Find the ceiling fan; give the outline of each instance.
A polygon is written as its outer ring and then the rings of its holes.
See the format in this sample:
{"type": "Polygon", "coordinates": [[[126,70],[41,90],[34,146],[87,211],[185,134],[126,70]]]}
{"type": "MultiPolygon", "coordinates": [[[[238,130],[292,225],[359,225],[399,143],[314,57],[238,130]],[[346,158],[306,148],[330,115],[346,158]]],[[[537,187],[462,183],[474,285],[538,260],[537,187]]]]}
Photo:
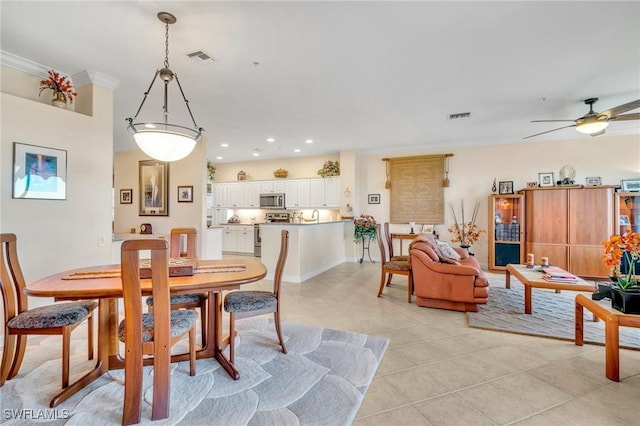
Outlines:
{"type": "Polygon", "coordinates": [[[605,133],[605,129],[611,121],[636,120],[640,120],[640,113],[621,114],[628,111],[640,108],[640,99],[618,106],[602,112],[598,113],[593,110],[593,105],[599,98],[589,98],[583,101],[590,107],[589,112],[585,115],[574,120],[535,120],[531,122],[574,122],[574,124],[569,125],[550,130],[525,137],[525,139],[537,136],[559,130],[571,127],[575,127],[577,131],[592,136],[597,136],[605,133]]]}

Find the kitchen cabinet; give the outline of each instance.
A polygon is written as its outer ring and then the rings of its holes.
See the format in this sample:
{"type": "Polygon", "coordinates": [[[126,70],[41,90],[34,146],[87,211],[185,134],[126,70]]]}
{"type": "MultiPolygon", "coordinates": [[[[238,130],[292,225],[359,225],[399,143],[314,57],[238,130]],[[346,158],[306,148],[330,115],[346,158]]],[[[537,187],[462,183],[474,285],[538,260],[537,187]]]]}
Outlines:
{"type": "Polygon", "coordinates": [[[339,193],[340,187],[340,181],[339,177],[326,177],[328,178],[310,179],[310,207],[320,208],[339,207],[340,199],[339,193]]]}
{"type": "Polygon", "coordinates": [[[253,253],[254,249],[254,229],[253,225],[224,225],[222,233],[222,249],[225,252],[240,253],[253,253]]]}
{"type": "Polygon", "coordinates": [[[242,206],[248,208],[260,208],[260,194],[262,191],[262,181],[251,181],[249,182],[241,182],[242,189],[243,195],[242,206]]]}
{"type": "Polygon", "coordinates": [[[243,201],[244,196],[243,191],[242,182],[228,182],[227,185],[227,203],[225,207],[234,208],[242,207],[244,200],[243,201]]]}
{"type": "Polygon", "coordinates": [[[270,180],[262,181],[261,184],[262,189],[261,190],[262,193],[284,193],[286,189],[286,180],[280,179],[270,180]]]}
{"type": "Polygon", "coordinates": [[[603,252],[602,241],[607,240],[614,232],[614,186],[574,187],[569,188],[559,186],[548,188],[527,189],[523,191],[525,195],[525,225],[526,252],[534,254],[536,261],[545,255],[551,264],[571,272],[581,277],[603,279],[607,277],[609,272],[601,258],[603,252]]]}
{"type": "Polygon", "coordinates": [[[227,207],[227,196],[228,190],[227,183],[224,182],[220,183],[212,183],[212,207],[227,207]]]}
{"type": "Polygon", "coordinates": [[[294,180],[287,180],[285,184],[285,204],[287,208],[307,208],[311,206],[310,197],[311,190],[310,183],[311,179],[296,179],[294,180]]]}
{"type": "Polygon", "coordinates": [[[615,206],[616,212],[614,218],[614,228],[616,233],[622,235],[628,230],[636,233],[640,233],[640,192],[617,192],[615,195],[615,206]]]}
{"type": "Polygon", "coordinates": [[[506,265],[510,263],[515,264],[520,264],[524,263],[524,229],[523,224],[525,223],[524,210],[524,195],[520,194],[506,194],[502,195],[494,194],[489,197],[488,206],[489,228],[488,232],[489,246],[489,269],[493,271],[502,271],[506,270],[506,265]]]}

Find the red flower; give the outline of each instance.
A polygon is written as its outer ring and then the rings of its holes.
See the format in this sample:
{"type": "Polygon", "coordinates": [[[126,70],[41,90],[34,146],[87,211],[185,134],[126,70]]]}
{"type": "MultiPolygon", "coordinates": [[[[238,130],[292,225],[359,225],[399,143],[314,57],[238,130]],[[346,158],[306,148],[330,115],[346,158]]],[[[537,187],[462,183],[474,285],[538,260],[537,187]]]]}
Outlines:
{"type": "Polygon", "coordinates": [[[46,80],[41,80],[40,85],[41,86],[39,94],[40,96],[43,90],[49,89],[56,93],[61,93],[66,100],[68,98],[70,103],[74,103],[73,102],[74,97],[78,95],[73,89],[73,87],[70,81],[68,81],[66,76],[61,77],[59,73],[49,70],[48,72],[49,78],[46,80]]]}

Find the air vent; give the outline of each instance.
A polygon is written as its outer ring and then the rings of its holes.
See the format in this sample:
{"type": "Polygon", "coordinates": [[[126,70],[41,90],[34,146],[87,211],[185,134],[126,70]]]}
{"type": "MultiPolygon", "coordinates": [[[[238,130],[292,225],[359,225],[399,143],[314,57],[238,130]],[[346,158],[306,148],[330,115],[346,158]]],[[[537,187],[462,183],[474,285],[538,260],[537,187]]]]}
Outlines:
{"type": "Polygon", "coordinates": [[[449,116],[449,120],[463,119],[470,118],[471,113],[469,112],[463,112],[465,113],[460,113],[450,114],[449,116]]]}
{"type": "Polygon", "coordinates": [[[210,55],[202,50],[200,50],[187,54],[188,57],[198,63],[203,62],[211,61],[212,62],[216,60],[210,55]]]}

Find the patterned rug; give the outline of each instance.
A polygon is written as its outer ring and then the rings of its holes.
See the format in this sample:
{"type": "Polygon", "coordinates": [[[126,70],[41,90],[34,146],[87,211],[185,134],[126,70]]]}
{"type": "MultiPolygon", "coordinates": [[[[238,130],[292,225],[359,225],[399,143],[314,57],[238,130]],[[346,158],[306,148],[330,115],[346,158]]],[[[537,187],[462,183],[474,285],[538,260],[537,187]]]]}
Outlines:
{"type": "MultiPolygon", "coordinates": [[[[241,377],[239,381],[233,381],[215,360],[197,360],[197,375],[189,377],[188,361],[172,364],[170,417],[153,424],[172,425],[347,425],[353,422],[370,383],[390,341],[385,338],[300,324],[283,322],[283,332],[288,355],[280,351],[272,320],[262,317],[237,321],[236,361],[241,377]]],[[[121,425],[124,370],[111,371],[54,409],[47,409],[50,398],[60,390],[60,337],[45,337],[30,340],[19,378],[7,381],[1,390],[2,412],[24,416],[15,424],[35,424],[38,415],[56,417],[56,424],[79,425],[121,425]],[[51,354],[59,358],[50,360],[51,354]]],[[[142,424],[151,423],[152,367],[145,367],[142,424]]],[[[71,366],[72,372],[86,360],[86,340],[74,339],[71,366]]],[[[10,420],[5,415],[0,423],[10,420]]]]}
{"type": "MultiPolygon", "coordinates": [[[[516,283],[511,289],[504,288],[504,280],[500,286],[492,285],[489,292],[489,300],[487,304],[479,306],[479,313],[467,312],[467,322],[470,327],[574,341],[575,305],[575,297],[578,292],[564,291],[560,293],[539,289],[532,289],[532,315],[524,314],[524,289],[516,283]]],[[[604,345],[604,321],[593,322],[591,313],[584,309],[584,342],[604,345]]],[[[620,347],[640,350],[640,328],[619,327],[619,334],[620,347]]],[[[610,307],[612,302],[608,299],[599,301],[603,306],[610,307]]]]}

